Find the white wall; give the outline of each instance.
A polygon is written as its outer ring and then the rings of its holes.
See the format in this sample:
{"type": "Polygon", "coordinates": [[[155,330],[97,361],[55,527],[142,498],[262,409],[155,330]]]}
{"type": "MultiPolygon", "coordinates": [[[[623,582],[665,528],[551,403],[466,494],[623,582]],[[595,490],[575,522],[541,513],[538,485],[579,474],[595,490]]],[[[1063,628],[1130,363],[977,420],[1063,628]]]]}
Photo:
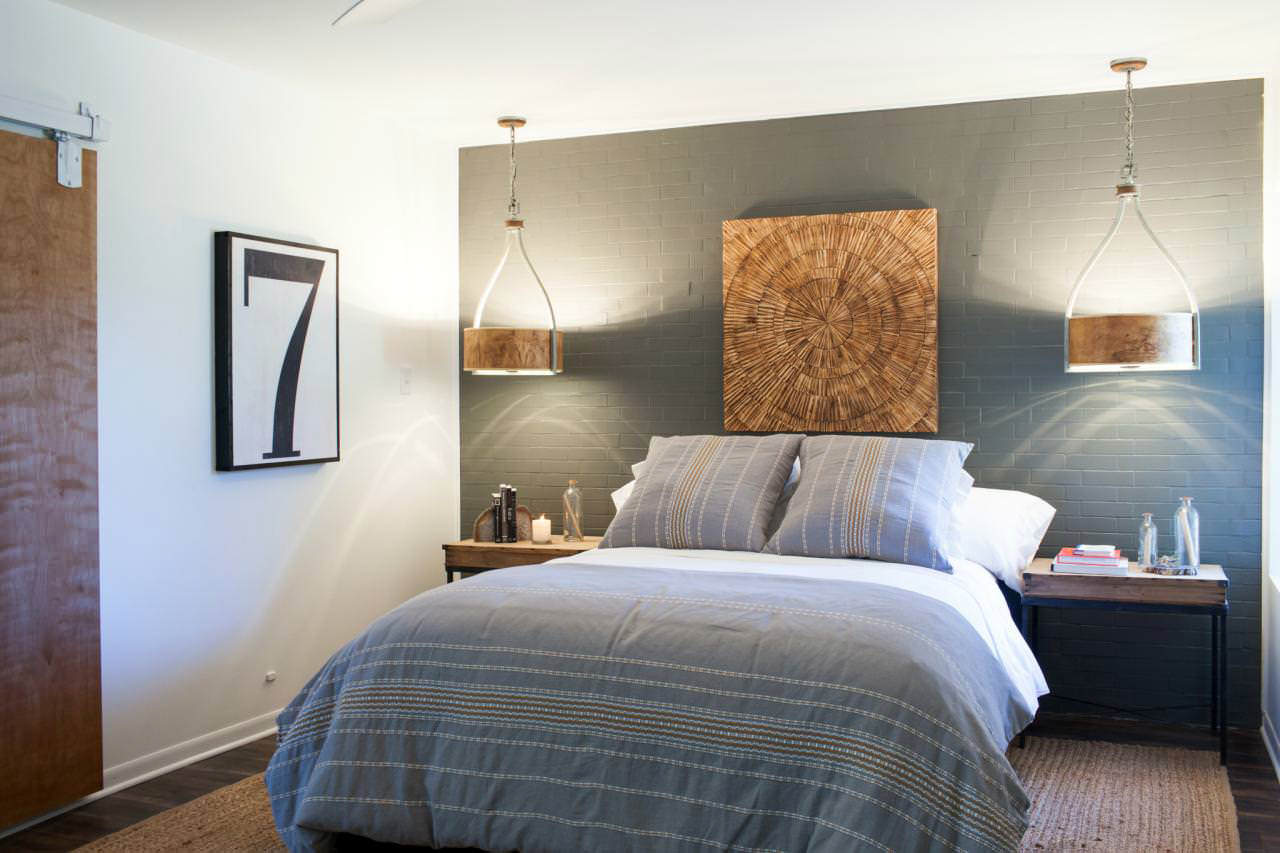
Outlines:
{"type": "Polygon", "coordinates": [[[0,93],[70,110],[85,99],[113,123],[113,137],[99,153],[99,425],[104,738],[108,785],[273,727],[272,717],[339,646],[387,609],[442,580],[440,543],[457,535],[458,479],[456,147],[395,128],[389,120],[206,58],[42,0],[0,0],[0,93]],[[234,474],[213,472],[212,233],[221,228],[320,244],[341,249],[341,462],[234,474]],[[400,395],[400,367],[412,367],[412,394],[400,395]],[[275,685],[263,683],[267,669],[280,673],[275,685]]]}
{"type": "Polygon", "coordinates": [[[1266,332],[1264,426],[1263,551],[1262,618],[1263,650],[1262,672],[1263,736],[1280,775],[1280,455],[1280,357],[1280,344],[1275,337],[1280,325],[1278,300],[1280,296],[1280,52],[1276,53],[1272,72],[1266,78],[1264,86],[1264,288],[1266,311],[1266,332]]]}

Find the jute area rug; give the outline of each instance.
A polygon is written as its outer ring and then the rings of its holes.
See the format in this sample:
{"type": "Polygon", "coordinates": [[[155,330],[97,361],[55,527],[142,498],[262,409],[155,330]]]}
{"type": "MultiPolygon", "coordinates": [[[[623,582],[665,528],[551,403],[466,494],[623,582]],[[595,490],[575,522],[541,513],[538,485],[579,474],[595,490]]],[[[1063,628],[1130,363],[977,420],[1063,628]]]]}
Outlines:
{"type": "Polygon", "coordinates": [[[1031,825],[1023,840],[1022,851],[1133,851],[1167,853],[1238,853],[1240,846],[1235,805],[1225,768],[1219,765],[1217,751],[1210,751],[1030,737],[1025,749],[1011,748],[1007,754],[1032,799],[1031,825]]]}
{"type": "MultiPolygon", "coordinates": [[[[1010,749],[1009,756],[1032,798],[1031,826],[1023,841],[1022,851],[1093,851],[1149,853],[1237,853],[1240,849],[1235,807],[1225,769],[1218,765],[1216,752],[1031,737],[1025,749],[1010,749]]],[[[275,832],[262,776],[254,776],[175,808],[79,849],[88,853],[148,853],[164,851],[191,853],[261,853],[284,850],[275,832]]]]}

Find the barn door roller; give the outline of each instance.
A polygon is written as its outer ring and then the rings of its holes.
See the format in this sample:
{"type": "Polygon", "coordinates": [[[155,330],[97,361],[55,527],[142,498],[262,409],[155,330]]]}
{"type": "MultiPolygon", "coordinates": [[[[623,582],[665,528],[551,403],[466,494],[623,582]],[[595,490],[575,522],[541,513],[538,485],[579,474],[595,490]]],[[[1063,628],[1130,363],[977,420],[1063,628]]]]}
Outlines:
{"type": "Polygon", "coordinates": [[[81,102],[77,113],[67,113],[47,107],[0,95],[0,120],[15,123],[43,131],[57,143],[57,182],[64,187],[77,188],[82,186],[82,150],[84,142],[102,142],[109,138],[109,124],[86,103],[81,102]]]}

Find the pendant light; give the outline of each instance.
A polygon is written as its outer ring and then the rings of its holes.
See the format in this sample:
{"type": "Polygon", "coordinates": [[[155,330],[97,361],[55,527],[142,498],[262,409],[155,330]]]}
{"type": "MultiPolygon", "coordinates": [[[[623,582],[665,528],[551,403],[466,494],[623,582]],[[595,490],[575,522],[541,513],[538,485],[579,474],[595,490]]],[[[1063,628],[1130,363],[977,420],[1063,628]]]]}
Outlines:
{"type": "Polygon", "coordinates": [[[475,375],[554,375],[563,371],[563,333],[558,331],[554,309],[546,289],[527,253],[523,238],[524,224],[516,194],[515,130],[527,123],[523,117],[505,116],[498,119],[498,124],[510,131],[508,219],[504,223],[506,234],[504,250],[479,300],[472,326],[464,330],[464,370],[475,375]],[[485,307],[499,280],[513,277],[516,273],[535,282],[545,301],[550,318],[550,328],[482,327],[485,307]]]}
{"type": "Polygon", "coordinates": [[[1081,271],[1069,296],[1065,317],[1065,365],[1067,372],[1186,371],[1199,369],[1201,342],[1199,310],[1185,274],[1155,233],[1142,211],[1136,175],[1133,124],[1134,113],[1132,73],[1147,67],[1145,58],[1126,58],[1111,61],[1111,70],[1125,74],[1125,162],[1116,190],[1117,208],[1110,228],[1081,271]],[[1183,289],[1190,310],[1185,312],[1103,314],[1078,316],[1074,313],[1077,300],[1086,281],[1112,242],[1130,208],[1183,289]]]}

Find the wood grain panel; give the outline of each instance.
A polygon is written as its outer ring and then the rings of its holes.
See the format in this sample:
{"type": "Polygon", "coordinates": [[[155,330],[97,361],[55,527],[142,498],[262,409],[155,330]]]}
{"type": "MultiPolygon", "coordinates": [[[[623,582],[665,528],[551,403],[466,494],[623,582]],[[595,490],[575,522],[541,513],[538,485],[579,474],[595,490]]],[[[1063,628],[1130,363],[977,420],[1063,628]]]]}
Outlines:
{"type": "Polygon", "coordinates": [[[57,185],[54,142],[0,131],[0,827],[16,824],[100,789],[102,781],[98,550],[96,287],[96,153],[86,149],[83,159],[83,188],[72,190],[57,185]]]}
{"type": "MultiPolygon", "coordinates": [[[[498,327],[464,328],[464,370],[536,370],[549,369],[551,360],[551,334],[549,329],[530,329],[498,327]]],[[[563,370],[564,332],[557,332],[556,342],[557,346],[555,371],[563,370]]]]}
{"type": "Polygon", "coordinates": [[[504,543],[484,542],[468,539],[443,545],[446,568],[503,568],[538,563],[557,558],[572,556],[595,548],[603,537],[589,536],[578,542],[565,542],[562,535],[554,534],[550,544],[535,544],[531,542],[504,543]]]}
{"type": "Polygon", "coordinates": [[[1193,361],[1195,345],[1193,316],[1189,313],[1167,313],[1147,315],[1105,315],[1070,317],[1069,360],[1072,365],[1109,364],[1189,363],[1193,361]]]}
{"type": "Polygon", "coordinates": [[[1201,564],[1198,575],[1190,576],[1160,575],[1133,569],[1126,576],[1083,575],[1053,572],[1050,558],[1038,558],[1023,572],[1024,596],[1029,597],[1170,605],[1221,606],[1226,600],[1229,581],[1221,565],[1201,564]]]}
{"type": "Polygon", "coordinates": [[[807,216],[732,220],[723,223],[723,332],[724,428],[729,431],[776,432],[936,432],[938,420],[937,373],[937,210],[919,209],[807,216]]]}

